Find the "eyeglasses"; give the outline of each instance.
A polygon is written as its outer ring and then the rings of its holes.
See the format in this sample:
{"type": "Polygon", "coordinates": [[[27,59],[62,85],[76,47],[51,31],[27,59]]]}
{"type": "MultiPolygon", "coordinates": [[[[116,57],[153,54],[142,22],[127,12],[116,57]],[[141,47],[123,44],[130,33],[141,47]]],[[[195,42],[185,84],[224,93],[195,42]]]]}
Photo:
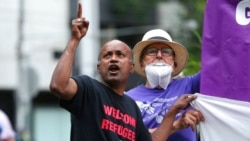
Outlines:
{"type": "Polygon", "coordinates": [[[146,54],[150,56],[157,56],[159,50],[160,50],[162,55],[167,57],[170,56],[174,56],[174,52],[172,48],[168,47],[159,48],[153,47],[147,47],[146,50],[146,54]]]}

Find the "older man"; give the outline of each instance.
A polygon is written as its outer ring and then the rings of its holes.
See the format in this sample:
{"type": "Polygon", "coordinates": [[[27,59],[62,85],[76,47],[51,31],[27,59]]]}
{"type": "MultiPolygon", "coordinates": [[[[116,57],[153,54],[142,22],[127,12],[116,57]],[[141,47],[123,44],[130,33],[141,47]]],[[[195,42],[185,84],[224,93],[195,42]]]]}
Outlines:
{"type": "MultiPolygon", "coordinates": [[[[153,29],[144,34],[142,41],[136,44],[133,50],[134,54],[135,71],[140,75],[146,78],[146,83],[138,86],[134,88],[126,93],[135,100],[139,107],[141,111],[143,118],[144,123],[149,129],[153,128],[157,128],[162,121],[165,114],[168,113],[169,109],[179,97],[180,97],[184,94],[191,94],[199,92],[200,80],[200,75],[199,73],[193,76],[187,76],[182,78],[174,79],[184,68],[187,62],[188,56],[188,52],[185,47],[178,43],[173,41],[171,37],[168,33],[161,29],[153,29]]],[[[199,120],[194,116],[200,111],[194,110],[190,110],[186,112],[184,110],[177,114],[176,119],[185,119],[187,121],[193,123],[192,127],[180,130],[174,133],[169,137],[168,141],[197,141],[197,135],[195,131],[195,124],[198,124],[200,120],[199,120]]],[[[177,125],[178,120],[175,121],[174,126],[177,125]]]]}

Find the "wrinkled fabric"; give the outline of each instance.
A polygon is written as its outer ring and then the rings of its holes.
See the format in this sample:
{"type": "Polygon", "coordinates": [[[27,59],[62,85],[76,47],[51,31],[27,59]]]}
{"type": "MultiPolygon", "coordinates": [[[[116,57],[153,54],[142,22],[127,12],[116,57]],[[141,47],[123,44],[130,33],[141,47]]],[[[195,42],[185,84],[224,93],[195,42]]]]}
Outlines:
{"type": "Polygon", "coordinates": [[[202,59],[201,66],[202,64],[201,77],[201,93],[216,96],[238,100],[246,101],[250,101],[250,31],[250,0],[207,0],[206,6],[204,14],[204,20],[202,40],[202,59]]]}
{"type": "Polygon", "coordinates": [[[201,141],[250,141],[250,103],[248,102],[235,100],[224,98],[217,97],[213,96],[209,96],[201,94],[196,93],[197,97],[194,101],[191,102],[191,104],[194,108],[199,110],[203,113],[205,120],[205,121],[200,123],[200,135],[201,141]]]}

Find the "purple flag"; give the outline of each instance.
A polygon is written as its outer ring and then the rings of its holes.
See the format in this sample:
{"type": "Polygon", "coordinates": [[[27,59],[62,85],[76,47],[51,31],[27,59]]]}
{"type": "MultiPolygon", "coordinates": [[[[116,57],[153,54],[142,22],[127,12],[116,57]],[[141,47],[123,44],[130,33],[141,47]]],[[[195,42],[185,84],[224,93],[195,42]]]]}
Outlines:
{"type": "Polygon", "coordinates": [[[250,101],[250,0],[207,0],[207,2],[204,17],[204,22],[202,44],[202,55],[201,82],[201,93],[215,96],[228,98],[237,100],[250,101]]]}

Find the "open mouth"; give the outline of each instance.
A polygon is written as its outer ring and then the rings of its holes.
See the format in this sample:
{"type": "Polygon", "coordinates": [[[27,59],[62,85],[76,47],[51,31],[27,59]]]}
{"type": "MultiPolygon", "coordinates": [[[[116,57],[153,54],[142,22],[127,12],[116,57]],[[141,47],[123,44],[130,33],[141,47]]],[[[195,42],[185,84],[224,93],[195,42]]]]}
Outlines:
{"type": "Polygon", "coordinates": [[[120,69],[119,66],[115,65],[110,65],[108,69],[110,73],[114,74],[115,73],[119,72],[120,69]]]}

